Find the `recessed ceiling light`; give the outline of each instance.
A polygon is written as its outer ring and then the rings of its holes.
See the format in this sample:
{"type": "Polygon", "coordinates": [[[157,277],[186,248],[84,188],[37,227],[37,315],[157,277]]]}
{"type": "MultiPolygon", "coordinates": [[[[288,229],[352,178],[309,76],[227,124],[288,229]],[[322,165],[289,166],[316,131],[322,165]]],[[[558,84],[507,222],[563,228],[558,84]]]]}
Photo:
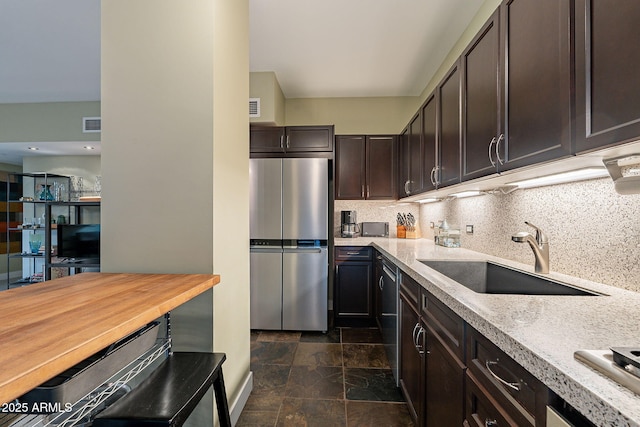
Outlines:
{"type": "Polygon", "coordinates": [[[28,147],[28,150],[34,151],[38,151],[40,149],[37,147],[28,147]]]}

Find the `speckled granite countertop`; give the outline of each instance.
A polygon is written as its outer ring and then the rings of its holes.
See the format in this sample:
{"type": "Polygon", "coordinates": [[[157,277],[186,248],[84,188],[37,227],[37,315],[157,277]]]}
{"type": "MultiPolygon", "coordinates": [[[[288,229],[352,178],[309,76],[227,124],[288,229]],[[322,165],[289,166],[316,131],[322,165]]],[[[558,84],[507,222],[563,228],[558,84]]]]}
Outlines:
{"type": "Polygon", "coordinates": [[[393,261],[405,272],[464,319],[469,324],[478,330],[570,404],[598,426],[640,426],[640,397],[576,360],[573,355],[576,350],[606,350],[611,347],[640,346],[640,293],[633,292],[556,273],[551,265],[550,278],[604,294],[606,296],[547,296],[478,294],[462,286],[418,261],[426,259],[489,260],[533,273],[533,256],[530,266],[460,248],[445,248],[434,245],[431,240],[423,239],[414,240],[387,238],[335,238],[335,246],[374,246],[393,261]]]}

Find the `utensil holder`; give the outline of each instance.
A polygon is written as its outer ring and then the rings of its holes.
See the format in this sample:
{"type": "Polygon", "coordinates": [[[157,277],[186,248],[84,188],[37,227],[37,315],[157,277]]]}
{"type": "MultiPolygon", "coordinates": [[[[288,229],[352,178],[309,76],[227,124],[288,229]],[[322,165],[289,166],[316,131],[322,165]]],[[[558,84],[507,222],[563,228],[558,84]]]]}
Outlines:
{"type": "Polygon", "coordinates": [[[397,238],[406,238],[406,230],[405,226],[399,225],[397,227],[397,238]]]}

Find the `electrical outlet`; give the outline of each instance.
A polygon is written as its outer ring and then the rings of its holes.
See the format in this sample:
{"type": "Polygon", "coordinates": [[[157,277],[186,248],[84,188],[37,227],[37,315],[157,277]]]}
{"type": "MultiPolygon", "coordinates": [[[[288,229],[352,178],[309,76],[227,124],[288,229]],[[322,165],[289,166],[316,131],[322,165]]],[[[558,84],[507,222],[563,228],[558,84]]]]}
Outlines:
{"type": "Polygon", "coordinates": [[[474,226],[472,225],[466,225],[466,233],[469,234],[473,234],[474,232],[474,226]]]}

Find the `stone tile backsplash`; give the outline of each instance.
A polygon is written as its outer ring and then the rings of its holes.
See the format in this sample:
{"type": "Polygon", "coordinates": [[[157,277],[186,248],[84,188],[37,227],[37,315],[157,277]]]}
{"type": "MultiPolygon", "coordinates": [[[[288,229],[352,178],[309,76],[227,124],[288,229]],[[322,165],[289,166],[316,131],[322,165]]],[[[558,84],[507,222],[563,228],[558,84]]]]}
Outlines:
{"type": "Polygon", "coordinates": [[[393,238],[397,237],[396,224],[396,218],[398,213],[412,213],[415,218],[419,218],[420,208],[418,204],[392,201],[354,201],[336,200],[334,208],[334,219],[335,229],[334,236],[339,236],[341,221],[340,214],[342,210],[355,210],[357,213],[357,219],[358,223],[367,222],[389,222],[389,235],[393,238]]]}
{"type": "Polygon", "coordinates": [[[335,201],[334,219],[339,236],[340,210],[356,210],[358,221],[388,221],[390,225],[390,237],[396,237],[396,216],[398,212],[412,213],[418,218],[423,238],[433,238],[430,222],[436,223],[446,218],[450,226],[459,226],[462,232],[461,241],[462,247],[495,256],[533,265],[534,259],[531,248],[526,244],[512,242],[511,235],[520,231],[535,232],[523,222],[528,221],[538,226],[548,235],[550,243],[550,266],[553,271],[634,291],[640,292],[640,195],[620,195],[615,192],[612,181],[607,178],[567,184],[520,190],[507,194],[492,194],[420,205],[400,202],[335,201]],[[465,233],[465,225],[474,225],[473,235],[465,233]]]}

